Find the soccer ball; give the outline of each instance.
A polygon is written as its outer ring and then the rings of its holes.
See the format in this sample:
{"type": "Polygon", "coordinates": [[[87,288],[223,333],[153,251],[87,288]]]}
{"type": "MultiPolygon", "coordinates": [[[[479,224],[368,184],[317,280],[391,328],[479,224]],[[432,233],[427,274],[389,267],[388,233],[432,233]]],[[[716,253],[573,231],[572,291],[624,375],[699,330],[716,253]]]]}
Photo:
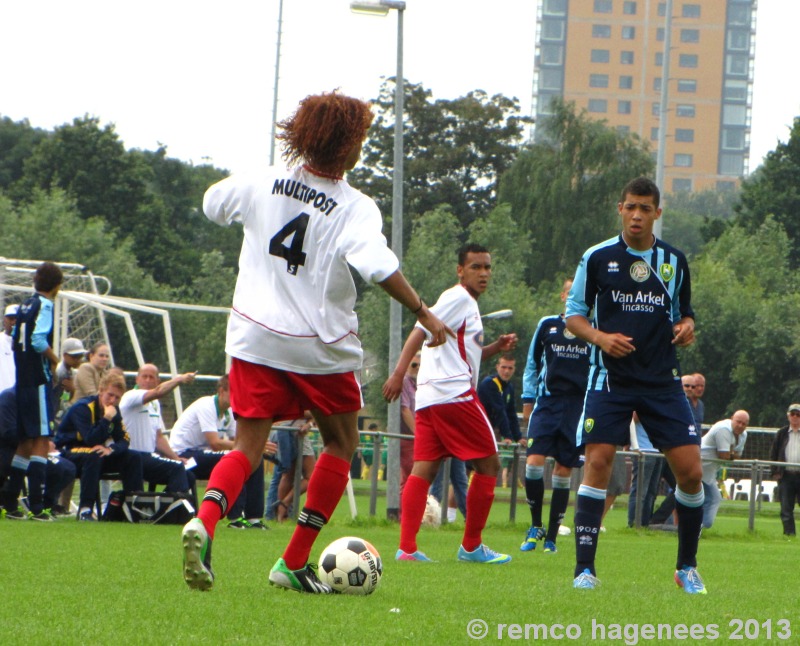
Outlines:
{"type": "Polygon", "coordinates": [[[340,593],[358,595],[369,595],[377,588],[381,579],[383,567],[381,557],[377,551],[369,542],[357,537],[343,537],[334,541],[324,549],[320,557],[318,574],[321,581],[331,586],[333,590],[340,593]]]}

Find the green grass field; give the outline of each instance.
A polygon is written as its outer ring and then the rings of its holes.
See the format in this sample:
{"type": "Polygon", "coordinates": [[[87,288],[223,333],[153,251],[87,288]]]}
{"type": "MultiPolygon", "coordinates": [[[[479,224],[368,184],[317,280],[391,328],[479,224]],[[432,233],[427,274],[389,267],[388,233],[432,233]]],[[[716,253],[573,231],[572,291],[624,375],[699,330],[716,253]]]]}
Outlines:
{"type": "MultiPolygon", "coordinates": [[[[747,531],[746,507],[731,503],[700,542],[700,568],[710,593],[705,597],[685,595],[672,582],[677,539],[675,534],[627,529],[623,503],[610,512],[599,544],[598,573],[603,585],[595,591],[572,590],[574,537],[560,537],[558,554],[522,553],[517,550],[526,528],[527,508],[518,508],[518,524],[508,523],[508,503],[499,499],[483,537],[492,548],[513,554],[513,562],[500,567],[457,563],[455,557],[463,527],[460,522],[438,530],[422,529],[418,544],[437,564],[394,562],[400,528],[379,519],[350,521],[344,501],[315,547],[315,558],[329,541],[348,534],[370,539],[385,559],[381,587],[370,597],[314,597],[271,588],[265,577],[293,531],[289,523],[265,532],[233,530],[220,525],[214,545],[215,589],[207,594],[188,590],[181,577],[180,527],[76,522],[64,519],[52,524],[0,520],[0,577],[3,595],[0,611],[3,644],[219,644],[223,643],[330,644],[447,644],[525,640],[525,624],[537,624],[551,639],[563,633],[562,643],[653,643],[644,624],[665,625],[673,632],[659,643],[733,642],[738,634],[745,643],[800,643],[800,616],[797,599],[798,542],[783,539],[775,505],[766,505],[753,535],[747,531]],[[467,636],[469,622],[478,619],[487,623],[488,635],[480,641],[467,636]]],[[[358,496],[359,509],[368,510],[368,498],[358,496]]],[[[529,626],[528,641],[534,641],[534,628],[529,626]]]]}

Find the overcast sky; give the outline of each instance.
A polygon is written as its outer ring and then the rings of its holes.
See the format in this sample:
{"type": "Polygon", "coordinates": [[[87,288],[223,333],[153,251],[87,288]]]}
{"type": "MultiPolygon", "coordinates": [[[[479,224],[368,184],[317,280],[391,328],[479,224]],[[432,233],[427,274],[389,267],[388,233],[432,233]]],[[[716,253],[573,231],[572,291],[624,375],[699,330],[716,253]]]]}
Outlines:
{"type": "MultiPolygon", "coordinates": [[[[0,0],[0,114],[16,120],[28,119],[33,126],[51,129],[86,113],[113,124],[127,147],[150,149],[166,144],[169,155],[199,164],[209,161],[219,167],[239,171],[268,159],[275,73],[278,0],[136,0],[70,0],[0,0]]],[[[530,113],[536,0],[408,0],[404,23],[404,76],[411,82],[424,84],[438,98],[456,98],[476,88],[519,98],[524,113],[530,113]]],[[[285,118],[303,96],[336,88],[365,99],[376,98],[383,78],[395,75],[397,18],[394,12],[383,18],[352,14],[347,0],[284,0],[278,115],[285,118]]],[[[800,113],[800,84],[797,80],[800,61],[800,0],[758,0],[758,11],[750,170],[780,141],[786,141],[793,118],[800,113]]]]}

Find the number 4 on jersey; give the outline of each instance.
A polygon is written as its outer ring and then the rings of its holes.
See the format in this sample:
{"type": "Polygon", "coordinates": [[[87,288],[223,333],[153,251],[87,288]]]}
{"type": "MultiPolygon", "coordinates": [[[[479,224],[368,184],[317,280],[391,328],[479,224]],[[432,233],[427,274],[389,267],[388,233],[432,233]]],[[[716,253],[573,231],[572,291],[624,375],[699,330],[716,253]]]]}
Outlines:
{"type": "Polygon", "coordinates": [[[287,272],[293,275],[297,275],[298,267],[304,265],[307,256],[302,250],[305,235],[310,215],[302,213],[289,222],[270,239],[269,250],[270,255],[284,258],[287,262],[287,272]],[[292,235],[291,245],[287,247],[283,242],[292,235]]]}

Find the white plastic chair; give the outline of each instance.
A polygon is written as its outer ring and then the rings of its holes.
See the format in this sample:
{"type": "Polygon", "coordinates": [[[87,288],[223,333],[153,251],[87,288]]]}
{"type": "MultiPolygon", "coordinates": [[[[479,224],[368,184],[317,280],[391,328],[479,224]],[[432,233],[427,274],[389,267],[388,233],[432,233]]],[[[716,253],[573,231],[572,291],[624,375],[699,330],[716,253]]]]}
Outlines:
{"type": "Polygon", "coordinates": [[[734,491],[733,500],[749,500],[749,497],[751,485],[751,479],[740,479],[734,486],[734,491]]]}
{"type": "Polygon", "coordinates": [[[766,497],[766,501],[776,502],[777,488],[778,484],[776,481],[766,480],[767,481],[762,481],[760,495],[766,497]]]}

